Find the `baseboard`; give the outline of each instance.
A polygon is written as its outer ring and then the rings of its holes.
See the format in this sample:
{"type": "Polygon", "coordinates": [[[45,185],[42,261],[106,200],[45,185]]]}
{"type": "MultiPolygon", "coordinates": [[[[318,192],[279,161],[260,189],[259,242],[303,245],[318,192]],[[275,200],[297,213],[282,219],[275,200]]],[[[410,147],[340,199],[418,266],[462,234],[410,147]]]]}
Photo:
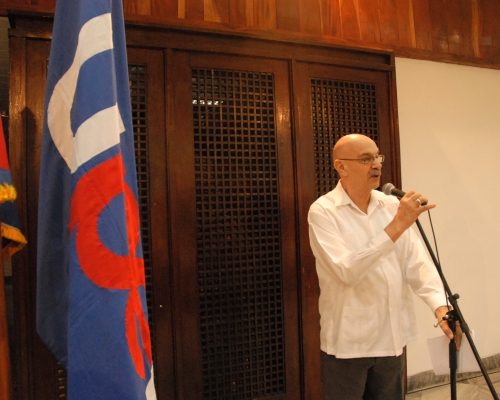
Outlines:
{"type": "MultiPolygon", "coordinates": [[[[407,382],[407,389],[408,393],[419,391],[432,387],[443,385],[449,383],[449,375],[435,375],[433,371],[429,370],[408,377],[407,382]]],[[[481,359],[487,371],[496,371],[500,369],[500,354],[498,354],[481,359]]],[[[481,371],[466,373],[457,373],[457,381],[468,379],[474,377],[481,376],[481,371]]]]}

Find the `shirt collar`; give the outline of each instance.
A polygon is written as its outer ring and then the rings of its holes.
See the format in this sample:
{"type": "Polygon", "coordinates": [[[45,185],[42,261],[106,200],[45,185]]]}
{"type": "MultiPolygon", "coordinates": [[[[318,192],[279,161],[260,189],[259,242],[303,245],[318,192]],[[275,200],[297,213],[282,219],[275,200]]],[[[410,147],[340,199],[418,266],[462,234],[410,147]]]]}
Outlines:
{"type": "MultiPolygon", "coordinates": [[[[347,193],[343,187],[340,179],[334,190],[330,192],[331,199],[332,199],[336,207],[347,205],[350,205],[356,209],[360,210],[359,209],[352,200],[347,193]]],[[[383,206],[386,204],[388,196],[381,192],[377,190],[372,190],[371,195],[370,203],[368,207],[368,215],[376,206],[383,206]]]]}

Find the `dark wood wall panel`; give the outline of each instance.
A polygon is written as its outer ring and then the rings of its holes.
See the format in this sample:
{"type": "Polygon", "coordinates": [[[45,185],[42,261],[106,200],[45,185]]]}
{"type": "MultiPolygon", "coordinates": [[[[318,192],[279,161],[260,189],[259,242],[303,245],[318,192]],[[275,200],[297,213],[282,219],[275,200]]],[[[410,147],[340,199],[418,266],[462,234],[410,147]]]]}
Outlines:
{"type": "Polygon", "coordinates": [[[485,3],[478,17],[478,30],[477,34],[478,40],[478,53],[482,55],[486,58],[492,58],[498,61],[500,58],[500,24],[498,23],[500,14],[500,2],[492,0],[485,3]],[[489,15],[496,16],[493,18],[488,18],[489,15]]]}
{"type": "MultiPolygon", "coordinates": [[[[306,40],[390,50],[401,56],[459,63],[496,68],[500,68],[500,1],[495,0],[295,0],[124,0],[124,11],[128,22],[146,23],[221,31],[229,33],[243,33],[287,40],[306,40]]],[[[0,0],[0,15],[6,15],[13,11],[44,13],[53,13],[56,0],[0,0]]]]}

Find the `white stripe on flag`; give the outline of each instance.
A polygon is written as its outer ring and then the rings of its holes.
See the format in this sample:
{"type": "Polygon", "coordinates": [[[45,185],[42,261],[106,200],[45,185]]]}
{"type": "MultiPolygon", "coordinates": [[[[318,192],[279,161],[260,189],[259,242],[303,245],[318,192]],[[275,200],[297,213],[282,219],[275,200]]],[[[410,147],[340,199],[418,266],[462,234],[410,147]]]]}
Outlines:
{"type": "Polygon", "coordinates": [[[96,155],[118,144],[120,140],[120,135],[125,129],[118,109],[116,105],[95,114],[82,124],[74,138],[71,127],[71,111],[81,66],[89,59],[102,52],[113,49],[111,13],[107,13],[94,18],[85,23],[80,30],[77,48],[73,62],[71,66],[56,84],[48,105],[47,116],[48,127],[54,143],[72,173],[76,171],[78,167],[96,155]],[[75,145],[79,152],[75,155],[75,145]]]}

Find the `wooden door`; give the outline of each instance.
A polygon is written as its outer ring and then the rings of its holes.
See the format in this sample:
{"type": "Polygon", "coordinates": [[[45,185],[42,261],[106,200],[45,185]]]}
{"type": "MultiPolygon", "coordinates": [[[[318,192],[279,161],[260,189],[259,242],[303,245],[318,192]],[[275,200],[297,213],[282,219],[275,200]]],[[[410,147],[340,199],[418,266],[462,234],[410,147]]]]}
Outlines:
{"type": "Polygon", "coordinates": [[[171,227],[171,250],[176,292],[175,321],[179,399],[298,399],[300,395],[300,381],[295,211],[288,73],[287,64],[283,61],[179,52],[173,52],[169,58],[168,81],[171,88],[168,98],[173,100],[168,110],[172,115],[172,123],[167,134],[168,144],[171,227]]]}
{"type": "Polygon", "coordinates": [[[172,282],[170,270],[168,218],[166,152],[166,123],[167,119],[165,95],[165,51],[139,48],[128,48],[129,75],[135,151],[142,240],[146,280],[146,293],[154,361],[154,371],[157,394],[159,399],[175,399],[173,335],[172,306],[172,282]]]}
{"type": "Polygon", "coordinates": [[[332,64],[304,62],[294,62],[293,76],[296,141],[297,185],[299,216],[301,283],[301,305],[304,384],[305,398],[310,399],[322,398],[319,382],[320,361],[319,324],[318,301],[319,291],[314,258],[309,246],[307,216],[310,205],[320,196],[333,189],[338,180],[333,168],[332,147],[341,136],[351,133],[363,133],[372,138],[378,145],[381,153],[386,155],[382,176],[383,181],[399,184],[399,145],[394,124],[391,74],[386,71],[371,69],[369,67],[357,68],[335,65],[333,59],[332,64]]]}

